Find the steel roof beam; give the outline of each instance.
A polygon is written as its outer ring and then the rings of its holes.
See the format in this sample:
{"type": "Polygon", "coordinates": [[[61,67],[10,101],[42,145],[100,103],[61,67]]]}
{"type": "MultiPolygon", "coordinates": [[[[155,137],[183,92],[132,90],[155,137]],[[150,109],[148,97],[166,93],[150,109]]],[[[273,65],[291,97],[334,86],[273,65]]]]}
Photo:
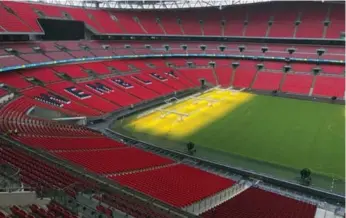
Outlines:
{"type": "Polygon", "coordinates": [[[96,7],[98,1],[101,8],[106,8],[117,9],[115,8],[126,9],[140,10],[147,9],[174,9],[185,8],[208,7],[218,7],[222,8],[222,6],[244,4],[248,4],[260,2],[266,2],[274,0],[157,0],[153,1],[137,0],[88,0],[84,1],[74,0],[25,0],[28,2],[40,2],[50,4],[55,4],[69,6],[73,6],[96,7]]]}

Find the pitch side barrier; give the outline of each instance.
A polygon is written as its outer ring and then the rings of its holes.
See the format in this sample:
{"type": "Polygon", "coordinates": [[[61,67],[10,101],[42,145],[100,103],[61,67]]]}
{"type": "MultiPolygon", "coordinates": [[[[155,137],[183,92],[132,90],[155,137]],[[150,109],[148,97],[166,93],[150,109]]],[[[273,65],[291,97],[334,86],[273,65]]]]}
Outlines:
{"type": "Polygon", "coordinates": [[[190,57],[207,58],[220,58],[238,59],[272,61],[279,61],[283,62],[288,61],[294,62],[311,63],[321,63],[341,65],[345,65],[345,60],[335,60],[317,59],[295,58],[281,57],[259,56],[240,55],[220,54],[150,54],[148,55],[133,55],[111,56],[92,57],[86,58],[81,58],[61,60],[52,61],[35,63],[20,65],[6,67],[0,68],[0,72],[5,72],[23,69],[27,69],[48,66],[59,64],[81,63],[86,62],[100,61],[109,60],[132,59],[160,58],[178,58],[182,57],[186,58],[187,57],[192,58],[190,57]]]}
{"type": "Polygon", "coordinates": [[[145,146],[151,150],[158,153],[163,154],[164,152],[169,153],[181,159],[189,159],[197,163],[201,163],[209,166],[217,170],[222,170],[231,172],[242,176],[246,179],[256,179],[275,186],[283,187],[289,190],[298,192],[319,198],[319,199],[327,202],[332,204],[336,204],[345,205],[345,196],[336,194],[321,190],[291,182],[283,180],[278,179],[267,175],[260,174],[255,172],[242,169],[235,167],[225,165],[193,156],[177,151],[166,148],[162,148],[158,146],[124,135],[107,128],[105,130],[108,136],[113,138],[116,137],[121,138],[130,142],[134,142],[139,143],[145,148],[145,146]]]}

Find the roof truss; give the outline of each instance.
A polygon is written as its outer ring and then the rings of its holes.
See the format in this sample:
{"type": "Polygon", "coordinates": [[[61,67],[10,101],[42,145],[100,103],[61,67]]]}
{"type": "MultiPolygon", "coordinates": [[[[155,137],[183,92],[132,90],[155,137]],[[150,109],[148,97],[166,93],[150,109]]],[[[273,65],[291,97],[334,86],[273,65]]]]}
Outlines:
{"type": "Polygon", "coordinates": [[[51,4],[55,4],[69,6],[73,6],[92,7],[125,9],[138,10],[145,10],[156,9],[161,10],[168,9],[189,8],[212,7],[219,7],[221,10],[224,6],[255,3],[273,1],[271,0],[149,0],[151,1],[145,0],[27,0],[30,2],[38,2],[51,4]]]}

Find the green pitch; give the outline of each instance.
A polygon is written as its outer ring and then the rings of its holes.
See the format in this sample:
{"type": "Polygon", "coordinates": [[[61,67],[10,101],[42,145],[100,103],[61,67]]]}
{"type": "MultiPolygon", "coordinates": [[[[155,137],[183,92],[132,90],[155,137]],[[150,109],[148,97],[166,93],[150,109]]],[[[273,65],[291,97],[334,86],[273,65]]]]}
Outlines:
{"type": "Polygon", "coordinates": [[[247,157],[293,168],[300,169],[307,167],[318,173],[339,178],[344,179],[345,175],[345,109],[343,105],[314,102],[267,96],[256,96],[250,101],[238,106],[238,108],[225,116],[186,138],[187,141],[192,141],[197,144],[221,151],[238,154],[247,157]]]}
{"type": "MultiPolygon", "coordinates": [[[[206,125],[176,141],[171,137],[158,136],[150,132],[141,133],[125,125],[138,117],[130,117],[122,123],[122,130],[129,132],[136,137],[160,146],[183,150],[187,141],[191,141],[196,144],[198,156],[208,158],[219,162],[251,168],[260,171],[268,165],[282,167],[291,172],[282,177],[291,179],[299,175],[299,171],[303,168],[310,168],[315,175],[321,175],[321,186],[329,187],[332,182],[325,180],[331,178],[344,180],[345,174],[345,110],[343,105],[315,102],[260,95],[255,95],[250,100],[237,105],[234,109],[206,125]],[[240,163],[237,158],[228,159],[227,155],[255,161],[257,163],[247,166],[244,161],[240,163]],[[259,168],[262,162],[264,167],[259,168]]],[[[275,168],[271,168],[265,172],[275,174],[275,168]]],[[[187,121],[183,125],[190,125],[187,121]]],[[[345,187],[342,181],[340,186],[345,187]]]]}

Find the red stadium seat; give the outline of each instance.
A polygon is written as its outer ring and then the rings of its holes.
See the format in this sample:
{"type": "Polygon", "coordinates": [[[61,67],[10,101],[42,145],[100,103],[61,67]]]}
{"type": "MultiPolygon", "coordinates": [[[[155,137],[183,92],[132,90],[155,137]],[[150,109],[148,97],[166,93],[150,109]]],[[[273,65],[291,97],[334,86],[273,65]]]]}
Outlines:
{"type": "Polygon", "coordinates": [[[178,207],[188,206],[194,202],[202,199],[230,187],[234,184],[234,181],[224,178],[215,175],[183,164],[179,164],[174,166],[166,167],[150,171],[146,171],[133,174],[111,177],[110,178],[122,184],[142,192],[178,207]]]}
{"type": "Polygon", "coordinates": [[[252,86],[252,89],[263,90],[273,91],[274,90],[279,90],[280,83],[282,79],[284,74],[282,73],[261,72],[260,72],[259,71],[257,77],[252,86]]]}
{"type": "Polygon", "coordinates": [[[334,96],[343,98],[345,95],[345,78],[343,77],[320,76],[316,76],[316,81],[313,92],[313,95],[322,96],[326,96],[330,97],[334,96]]]}
{"type": "Polygon", "coordinates": [[[311,218],[315,217],[316,206],[302,202],[273,193],[269,192],[256,188],[250,188],[231,199],[216,207],[202,214],[201,217],[206,218],[218,217],[219,218],[227,218],[231,216],[229,215],[239,218],[246,218],[250,217],[257,218],[263,217],[270,218],[287,218],[291,217],[302,218],[311,218]]]}
{"type": "MultiPolygon", "coordinates": [[[[276,90],[280,93],[300,95],[313,99],[337,97],[339,101],[345,97],[345,49],[341,44],[345,26],[345,9],[339,3],[325,2],[269,2],[228,6],[187,8],[182,10],[157,10],[170,2],[158,1],[152,9],[128,10],[113,10],[106,8],[110,4],[123,5],[122,1],[103,3],[96,1],[83,2],[83,7],[75,6],[76,1],[69,1],[69,5],[56,5],[37,2],[0,1],[0,131],[2,135],[0,142],[0,165],[18,169],[18,181],[43,196],[55,194],[67,195],[63,205],[53,201],[46,206],[35,204],[24,206],[12,205],[7,209],[0,208],[0,217],[47,218],[58,217],[75,218],[79,216],[110,217],[146,217],[165,218],[186,216],[177,213],[193,209],[195,214],[202,217],[269,218],[311,218],[315,216],[316,206],[255,187],[251,187],[228,200],[201,214],[196,209],[208,208],[223,199],[224,190],[233,191],[248,178],[227,174],[240,182],[235,186],[236,181],[208,172],[198,160],[194,163],[174,156],[167,158],[165,153],[158,154],[142,143],[130,140],[116,141],[106,136],[106,132],[97,131],[85,126],[91,124],[92,128],[107,127],[112,119],[123,119],[148,108],[154,105],[187,95],[191,92],[200,93],[201,79],[205,79],[209,88],[242,89],[251,92],[276,90]],[[39,23],[39,19],[53,19],[67,22],[76,21],[85,25],[85,39],[77,40],[46,41],[49,34],[39,23]],[[78,206],[79,215],[68,209],[67,204],[78,206]],[[285,65],[291,65],[290,72],[282,72],[285,65]],[[314,76],[314,67],[321,67],[321,72],[314,76]],[[316,49],[325,49],[323,56],[317,54],[316,49]],[[287,49],[293,47],[297,50],[290,55],[287,49]],[[233,62],[240,62],[238,68],[233,69],[233,62]],[[241,45],[245,45],[245,51],[238,51],[241,45]],[[257,64],[263,64],[263,69],[257,70],[257,64]],[[268,51],[263,54],[262,47],[268,47],[268,51]],[[3,97],[11,93],[11,100],[3,97]],[[220,51],[220,45],[225,46],[225,51],[220,51]],[[72,119],[79,119],[77,124],[72,123],[72,119]],[[215,62],[215,67],[209,66],[209,62],[215,62]],[[83,201],[93,203],[84,206],[83,201]],[[205,45],[206,49],[202,50],[200,45],[205,45]]],[[[248,100],[244,94],[239,100],[248,100]]]]}
{"type": "Polygon", "coordinates": [[[311,87],[313,79],[313,76],[308,74],[287,74],[285,78],[284,82],[281,88],[281,91],[284,92],[300,94],[305,94],[305,95],[309,94],[311,87]]]}
{"type": "Polygon", "coordinates": [[[219,84],[223,87],[229,87],[230,85],[233,72],[232,68],[228,67],[217,67],[215,70],[216,73],[218,78],[219,84]]]}
{"type": "Polygon", "coordinates": [[[173,161],[169,159],[161,157],[157,155],[134,148],[122,148],[120,149],[97,150],[93,151],[80,151],[58,152],[55,153],[56,156],[66,159],[72,162],[80,165],[88,169],[93,172],[103,174],[107,174],[123,172],[136,170],[169,164],[173,163],[173,161]]]}
{"type": "Polygon", "coordinates": [[[201,84],[200,80],[203,79],[212,84],[215,85],[217,84],[216,79],[212,70],[213,69],[183,69],[178,71],[181,75],[188,79],[196,86],[198,86],[201,84]]]}

